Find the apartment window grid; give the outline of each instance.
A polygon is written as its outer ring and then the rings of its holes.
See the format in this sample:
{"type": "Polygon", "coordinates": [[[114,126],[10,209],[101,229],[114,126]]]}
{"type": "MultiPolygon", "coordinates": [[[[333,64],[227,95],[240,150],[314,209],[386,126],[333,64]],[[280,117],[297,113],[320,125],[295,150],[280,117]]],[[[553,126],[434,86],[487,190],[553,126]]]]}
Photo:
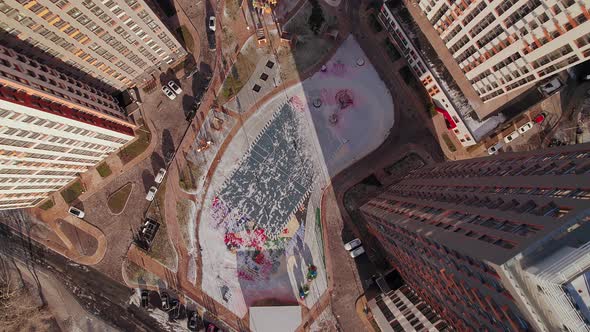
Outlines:
{"type": "MultiPolygon", "coordinates": [[[[538,11],[542,4],[542,0],[530,0],[524,3],[513,0],[498,1],[481,1],[462,3],[459,9],[456,4],[443,4],[439,7],[440,1],[420,1],[420,7],[429,17],[435,8],[439,9],[430,19],[433,25],[466,75],[483,64],[509,46],[526,37],[526,41],[523,40],[524,47],[519,51],[526,55],[587,21],[590,17],[585,6],[572,0],[560,1],[540,14],[531,16],[530,13],[538,11]],[[517,22],[526,24],[518,29],[514,27],[517,22]],[[495,6],[494,13],[489,13],[490,6],[495,6]],[[551,20],[555,24],[545,24],[551,20]],[[476,22],[468,31],[466,27],[470,26],[476,22]],[[574,18],[569,14],[575,12],[574,18]]],[[[561,56],[545,68],[540,68],[532,74],[533,67],[527,63],[521,63],[518,68],[496,73],[497,81],[491,76],[492,81],[476,84],[471,82],[481,99],[485,102],[540,79],[545,78],[581,61],[590,55],[590,50],[582,51],[584,58],[575,55],[561,56]]],[[[582,38],[582,42],[568,44],[585,46],[582,38]]],[[[508,57],[505,62],[513,63],[514,59],[508,57]]]]}
{"type": "MultiPolygon", "coordinates": [[[[49,47],[43,46],[53,56],[62,56],[79,66],[81,70],[99,77],[118,87],[129,86],[132,82],[129,78],[133,79],[141,75],[147,67],[157,65],[162,61],[169,63],[184,55],[184,51],[152,11],[140,1],[128,1],[116,4],[112,1],[105,1],[101,3],[90,1],[62,6],[45,1],[16,8],[2,8],[2,12],[11,14],[9,18],[14,19],[15,12],[26,18],[17,22],[27,29],[33,43],[45,44],[49,40],[53,45],[49,47]],[[101,41],[97,44],[91,41],[101,41]],[[134,45],[131,49],[127,45],[134,45]]],[[[9,31],[17,36],[21,31],[9,31]]]]}
{"type": "MultiPolygon", "coordinates": [[[[473,319],[462,322],[466,325],[478,324],[482,319],[495,328],[508,328],[503,324],[508,320],[500,311],[492,310],[492,306],[497,307],[496,300],[514,307],[512,298],[507,292],[495,290],[495,285],[499,285],[494,275],[485,271],[485,263],[479,264],[477,260],[461,254],[426,238],[406,230],[401,226],[390,223],[368,211],[364,211],[371,221],[371,228],[379,229],[381,238],[386,237],[385,245],[394,250],[387,251],[394,256],[394,262],[405,268],[399,270],[404,276],[404,280],[413,280],[420,290],[435,288],[439,291],[431,293],[429,303],[440,304],[455,311],[456,317],[453,321],[463,320],[464,314],[473,315],[473,319]],[[483,304],[477,305],[484,297],[479,293],[480,285],[491,291],[486,297],[490,299],[483,304]],[[481,307],[483,310],[465,314],[465,310],[456,305],[461,303],[470,308],[481,307]],[[496,312],[496,317],[483,314],[486,310],[492,313],[496,312]],[[444,270],[445,280],[441,280],[440,273],[444,270]],[[479,315],[479,319],[475,319],[475,315],[479,315]],[[431,297],[435,298],[434,303],[431,297]]],[[[482,328],[484,326],[470,326],[475,329],[482,328]]]]}
{"type": "MultiPolygon", "coordinates": [[[[115,143],[123,143],[125,140],[112,136],[75,126],[48,121],[47,125],[43,126],[34,124],[41,120],[45,120],[34,116],[27,115],[13,111],[4,110],[0,109],[0,118],[5,118],[19,122],[28,123],[27,130],[16,128],[10,128],[6,125],[0,129],[0,134],[10,135],[9,137],[17,136],[25,138],[28,140],[46,141],[53,142],[59,140],[59,144],[67,144],[67,147],[95,147],[106,152],[113,148],[106,145],[95,144],[83,141],[84,138],[92,138],[115,143]],[[70,133],[69,138],[54,136],[45,133],[46,128],[51,128],[70,133]],[[71,135],[78,135],[77,139],[71,135]]],[[[9,145],[17,146],[24,145],[25,141],[16,140],[9,145]]],[[[64,147],[56,146],[56,150],[64,147]]],[[[4,142],[9,143],[5,139],[4,142]]],[[[85,155],[85,152],[80,153],[85,155]]]]}

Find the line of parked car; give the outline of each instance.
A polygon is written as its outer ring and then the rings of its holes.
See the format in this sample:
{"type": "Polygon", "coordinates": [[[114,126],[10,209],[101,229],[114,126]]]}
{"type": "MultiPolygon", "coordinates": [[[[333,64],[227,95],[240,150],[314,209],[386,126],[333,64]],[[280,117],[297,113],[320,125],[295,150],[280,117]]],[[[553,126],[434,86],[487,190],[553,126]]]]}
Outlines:
{"type": "Polygon", "coordinates": [[[175,100],[176,96],[181,94],[182,93],[182,89],[173,81],[169,81],[167,84],[162,86],[162,92],[171,100],[175,100]]]}
{"type": "MultiPolygon", "coordinates": [[[[147,195],[146,196],[146,200],[151,201],[149,202],[153,201],[158,189],[156,186],[151,186],[148,191],[147,195]]],[[[160,184],[163,180],[166,173],[166,169],[162,168],[161,168],[155,177],[154,181],[155,179],[156,184],[160,184]]]]}
{"type": "Polygon", "coordinates": [[[529,121],[524,124],[499,141],[494,145],[487,149],[488,154],[492,155],[498,152],[504,145],[509,144],[514,140],[528,131],[533,128],[535,122],[539,124],[545,120],[546,114],[542,113],[535,117],[533,121],[529,121]]]}
{"type": "MultiPolygon", "coordinates": [[[[161,292],[159,295],[160,301],[159,305],[160,309],[168,313],[169,315],[169,320],[174,321],[183,318],[182,314],[181,305],[178,299],[173,298],[165,292],[161,292]]],[[[187,327],[190,331],[195,331],[203,329],[207,332],[218,332],[222,330],[212,323],[204,319],[194,310],[186,311],[187,327]]],[[[148,308],[150,304],[149,297],[149,290],[141,290],[140,297],[141,307],[148,308]]]]}
{"type": "Polygon", "coordinates": [[[356,238],[351,241],[345,244],[344,247],[349,253],[349,255],[353,258],[355,258],[361,255],[365,252],[364,248],[360,245],[362,244],[360,239],[356,238]]]}

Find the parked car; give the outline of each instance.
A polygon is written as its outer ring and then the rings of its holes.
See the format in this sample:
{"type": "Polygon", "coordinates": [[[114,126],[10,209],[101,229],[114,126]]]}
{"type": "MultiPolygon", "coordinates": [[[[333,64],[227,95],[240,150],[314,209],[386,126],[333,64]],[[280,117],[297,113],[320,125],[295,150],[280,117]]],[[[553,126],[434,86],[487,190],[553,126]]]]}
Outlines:
{"type": "Polygon", "coordinates": [[[146,200],[150,201],[154,201],[153,200],[157,191],[157,187],[153,186],[148,190],[148,192],[146,196],[146,200]]]}
{"type": "Polygon", "coordinates": [[[516,138],[520,136],[517,130],[516,130],[509,134],[508,136],[504,137],[504,142],[508,144],[509,143],[513,141],[516,138]]]}
{"type": "Polygon", "coordinates": [[[169,310],[170,308],[169,297],[167,293],[163,292],[160,295],[161,300],[161,304],[162,310],[169,310]]]}
{"type": "Polygon", "coordinates": [[[366,252],[362,246],[360,246],[349,253],[352,258],[355,258],[366,252]]]}
{"type": "Polygon", "coordinates": [[[345,244],[344,247],[347,251],[349,251],[361,245],[361,240],[357,238],[356,238],[351,241],[345,244]]]}
{"type": "Polygon", "coordinates": [[[84,218],[85,214],[84,211],[83,211],[72,206],[68,209],[68,213],[81,219],[84,218]]]}
{"type": "Polygon", "coordinates": [[[182,93],[182,89],[173,81],[169,81],[167,85],[176,95],[180,95],[182,93]]]}
{"type": "Polygon", "coordinates": [[[503,141],[499,141],[494,145],[488,148],[487,151],[489,155],[492,155],[498,152],[500,148],[501,148],[504,146],[504,142],[503,141]]]}
{"type": "Polygon", "coordinates": [[[162,182],[164,177],[166,173],[166,169],[162,168],[161,168],[155,177],[155,182],[159,184],[162,182]]]}
{"type": "Polygon", "coordinates": [[[543,123],[546,118],[546,113],[543,112],[541,113],[534,118],[534,123],[535,121],[538,125],[539,124],[543,123]]]}
{"type": "Polygon", "coordinates": [[[523,134],[530,130],[533,126],[533,122],[531,121],[530,121],[526,123],[517,129],[520,134],[523,134]]]}
{"type": "Polygon", "coordinates": [[[163,85],[165,86],[162,86],[162,90],[165,95],[171,100],[174,100],[176,98],[176,94],[167,86],[163,85]]]}
{"type": "Polygon", "coordinates": [[[141,307],[145,308],[147,307],[149,302],[148,299],[149,291],[147,290],[142,290],[141,293],[141,307]]]}
{"type": "Polygon", "coordinates": [[[192,311],[188,313],[187,328],[191,331],[195,331],[200,328],[202,324],[201,317],[199,317],[197,313],[193,311],[192,311]]]}
{"type": "Polygon", "coordinates": [[[216,17],[214,16],[210,16],[208,20],[208,28],[212,31],[216,31],[216,17]]]}

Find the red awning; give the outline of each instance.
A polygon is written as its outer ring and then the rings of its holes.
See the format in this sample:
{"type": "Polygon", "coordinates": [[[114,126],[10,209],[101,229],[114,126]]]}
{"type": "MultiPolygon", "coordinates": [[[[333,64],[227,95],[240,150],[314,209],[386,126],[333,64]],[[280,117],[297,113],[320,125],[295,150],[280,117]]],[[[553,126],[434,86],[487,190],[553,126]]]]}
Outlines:
{"type": "Polygon", "coordinates": [[[457,126],[455,122],[450,115],[447,110],[438,107],[434,107],[437,112],[442,114],[445,120],[446,125],[448,130],[456,128],[457,126]]]}

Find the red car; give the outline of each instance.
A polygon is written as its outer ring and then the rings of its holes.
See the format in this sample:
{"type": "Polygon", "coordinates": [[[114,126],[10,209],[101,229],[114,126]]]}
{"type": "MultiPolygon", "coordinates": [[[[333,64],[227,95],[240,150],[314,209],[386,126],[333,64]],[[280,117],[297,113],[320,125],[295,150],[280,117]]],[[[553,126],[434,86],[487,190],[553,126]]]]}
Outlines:
{"type": "Polygon", "coordinates": [[[544,121],[546,117],[546,113],[542,112],[544,113],[541,113],[534,118],[534,122],[538,124],[540,124],[544,121]]]}

